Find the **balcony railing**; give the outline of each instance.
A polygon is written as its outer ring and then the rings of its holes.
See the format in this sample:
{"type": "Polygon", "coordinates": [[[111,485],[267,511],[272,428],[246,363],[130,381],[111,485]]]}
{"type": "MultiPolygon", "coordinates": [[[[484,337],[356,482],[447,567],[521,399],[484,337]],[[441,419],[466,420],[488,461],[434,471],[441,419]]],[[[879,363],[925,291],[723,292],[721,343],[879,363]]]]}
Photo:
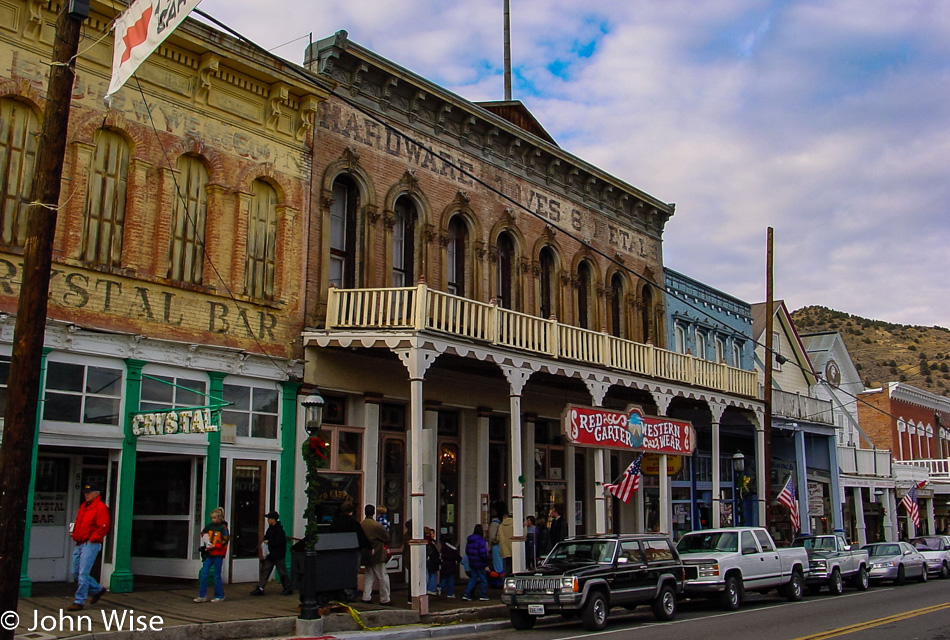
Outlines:
{"type": "Polygon", "coordinates": [[[417,287],[377,289],[330,289],[326,326],[328,330],[364,329],[434,331],[474,341],[526,351],[558,359],[564,359],[718,390],[747,397],[758,397],[756,372],[748,371],[600,333],[568,325],[434,290],[421,283],[417,287]]]}
{"type": "Polygon", "coordinates": [[[772,401],[772,415],[798,420],[834,425],[833,406],[831,401],[814,398],[796,393],[787,393],[773,388],[772,401]]]}
{"type": "Polygon", "coordinates": [[[950,458],[942,459],[926,459],[914,460],[894,461],[895,467],[900,468],[913,467],[925,469],[927,471],[929,478],[936,479],[950,479],[950,458]]]}
{"type": "Polygon", "coordinates": [[[891,477],[891,454],[890,450],[862,449],[854,447],[838,446],[838,464],[843,474],[886,477],[891,477]]]}

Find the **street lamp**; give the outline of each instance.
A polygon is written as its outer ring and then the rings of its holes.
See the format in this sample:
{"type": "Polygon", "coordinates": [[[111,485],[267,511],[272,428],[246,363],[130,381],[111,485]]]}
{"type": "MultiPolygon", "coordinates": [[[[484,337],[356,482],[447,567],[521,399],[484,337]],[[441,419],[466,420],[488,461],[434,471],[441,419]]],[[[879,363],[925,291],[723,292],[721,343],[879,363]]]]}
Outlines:
{"type": "Polygon", "coordinates": [[[733,466],[734,469],[737,474],[741,474],[744,470],[744,462],[745,456],[740,450],[736,450],[738,451],[732,456],[733,466]]]}
{"type": "Polygon", "coordinates": [[[322,425],[325,399],[315,391],[301,401],[305,414],[304,428],[308,436],[303,449],[306,468],[307,493],[307,524],[304,540],[305,559],[304,559],[299,620],[320,620],[317,596],[316,560],[317,496],[319,490],[316,470],[308,458],[308,450],[312,458],[314,449],[314,438],[319,440],[318,447],[323,448],[323,442],[318,438],[322,425]]]}

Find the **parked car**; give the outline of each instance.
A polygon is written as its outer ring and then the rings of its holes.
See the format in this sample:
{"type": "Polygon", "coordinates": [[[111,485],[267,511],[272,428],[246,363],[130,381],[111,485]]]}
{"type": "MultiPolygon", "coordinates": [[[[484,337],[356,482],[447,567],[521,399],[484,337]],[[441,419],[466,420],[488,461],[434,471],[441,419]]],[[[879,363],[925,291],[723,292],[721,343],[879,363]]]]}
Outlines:
{"type": "Polygon", "coordinates": [[[806,579],[809,574],[809,558],[804,548],[778,549],[767,530],[760,527],[735,527],[694,531],[683,536],[676,544],[686,571],[685,594],[700,595],[718,597],[723,607],[728,610],[738,609],[746,591],[767,591],[778,588],[791,602],[802,599],[806,579]]]}
{"type": "Polygon", "coordinates": [[[928,573],[944,579],[950,577],[950,536],[922,536],[908,540],[925,558],[928,573]]]}
{"type": "Polygon", "coordinates": [[[584,627],[589,630],[600,630],[605,627],[610,608],[620,606],[630,609],[642,604],[651,604],[654,616],[660,621],[671,620],[676,614],[676,599],[683,590],[683,565],[671,540],[661,534],[633,534],[575,537],[558,543],[535,570],[515,574],[505,579],[501,600],[508,607],[511,624],[518,630],[531,629],[539,616],[558,613],[567,618],[580,615],[584,627]]]}
{"type": "Polygon", "coordinates": [[[848,543],[843,534],[838,533],[831,535],[803,535],[795,538],[790,546],[804,548],[808,555],[810,572],[806,581],[811,592],[816,593],[827,584],[830,594],[837,595],[843,593],[845,581],[849,581],[860,591],[866,590],[869,585],[869,555],[867,551],[848,543]]]}
{"type": "Polygon", "coordinates": [[[928,580],[925,557],[908,543],[903,542],[882,542],[869,544],[862,547],[869,552],[871,566],[870,575],[871,581],[890,580],[899,585],[906,583],[906,578],[917,577],[922,583],[928,580]]]}

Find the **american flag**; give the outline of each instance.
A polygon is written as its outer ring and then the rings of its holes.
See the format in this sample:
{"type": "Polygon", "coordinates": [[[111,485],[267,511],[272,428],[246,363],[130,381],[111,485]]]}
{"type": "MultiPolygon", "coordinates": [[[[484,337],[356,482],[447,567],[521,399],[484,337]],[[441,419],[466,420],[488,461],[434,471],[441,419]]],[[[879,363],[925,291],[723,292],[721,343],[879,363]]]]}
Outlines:
{"type": "Polygon", "coordinates": [[[915,484],[903,498],[901,502],[907,512],[908,516],[913,522],[916,529],[920,529],[920,516],[917,492],[919,485],[915,484]]]}
{"type": "Polygon", "coordinates": [[[604,483],[603,488],[625,503],[629,503],[631,497],[633,492],[639,489],[641,474],[641,467],[642,453],[627,467],[619,483],[604,483]]]}
{"type": "Polygon", "coordinates": [[[800,530],[800,518],[795,486],[792,476],[790,474],[785,485],[777,497],[777,501],[781,504],[787,507],[790,511],[791,524],[794,530],[800,530]]]}

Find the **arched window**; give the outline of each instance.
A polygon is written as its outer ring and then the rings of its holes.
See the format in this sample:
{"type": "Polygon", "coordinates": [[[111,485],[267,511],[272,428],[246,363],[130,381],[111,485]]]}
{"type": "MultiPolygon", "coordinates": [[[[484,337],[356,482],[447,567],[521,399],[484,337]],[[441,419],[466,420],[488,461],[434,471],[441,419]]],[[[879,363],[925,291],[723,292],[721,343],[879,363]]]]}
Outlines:
{"type": "Polygon", "coordinates": [[[415,235],[417,215],[414,202],[407,196],[400,196],[394,206],[394,220],[392,232],[392,286],[399,287],[411,286],[414,282],[415,244],[415,235]]]}
{"type": "Polygon", "coordinates": [[[514,288],[513,283],[515,255],[514,243],[510,235],[506,232],[499,235],[497,242],[498,253],[496,298],[500,307],[508,309],[514,309],[514,288]]]}
{"type": "Polygon", "coordinates": [[[539,282],[539,313],[542,318],[549,318],[556,313],[554,307],[555,293],[554,289],[555,285],[555,257],[551,248],[546,246],[541,249],[539,256],[540,269],[539,282]]]}
{"type": "Polygon", "coordinates": [[[686,353],[686,336],[684,327],[677,323],[674,328],[674,338],[675,342],[674,346],[674,350],[679,353],[686,353]]]}
{"type": "Polygon", "coordinates": [[[611,335],[621,338],[625,337],[623,308],[625,295],[623,278],[620,273],[614,273],[611,279],[610,315],[611,323],[610,329],[611,335]]]}
{"type": "Polygon", "coordinates": [[[732,359],[733,357],[732,366],[738,368],[742,368],[742,344],[738,341],[734,341],[732,347],[732,359]]]}
{"type": "Polygon", "coordinates": [[[255,180],[252,184],[253,197],[248,218],[245,272],[245,294],[252,297],[273,300],[276,262],[277,222],[277,193],[270,185],[262,180],[255,180]]]}
{"type": "Polygon", "coordinates": [[[126,140],[117,132],[101,129],[97,131],[96,147],[89,168],[81,252],[81,260],[103,266],[120,266],[121,258],[130,150],[126,140]]]}
{"type": "Polygon", "coordinates": [[[173,209],[168,277],[174,280],[194,284],[202,284],[204,249],[204,240],[207,212],[207,185],[209,178],[207,170],[199,158],[192,155],[184,155],[179,158],[177,165],[178,174],[176,178],[177,186],[173,209]]]}
{"type": "Polygon", "coordinates": [[[695,351],[694,355],[698,358],[702,359],[706,359],[707,355],[707,342],[705,334],[698,330],[695,333],[695,351]]]}
{"type": "Polygon", "coordinates": [[[578,326],[587,329],[591,329],[596,317],[595,308],[592,297],[593,289],[593,277],[590,263],[585,260],[578,265],[577,311],[578,326]]]}
{"type": "Polygon", "coordinates": [[[359,205],[359,196],[356,184],[348,176],[340,176],[333,182],[330,227],[330,264],[329,283],[339,288],[354,288],[356,280],[356,212],[359,205]]]}
{"type": "Polygon", "coordinates": [[[37,149],[39,121],[36,115],[29,106],[16,100],[4,98],[0,100],[0,240],[3,244],[21,246],[25,243],[27,227],[27,211],[30,200],[37,149]]]}
{"type": "Polygon", "coordinates": [[[467,226],[461,215],[456,215],[451,218],[448,227],[447,263],[447,284],[448,292],[455,295],[463,296],[467,295],[466,286],[465,267],[467,260],[467,251],[468,231],[467,226]]]}
{"type": "Polygon", "coordinates": [[[653,337],[653,295],[649,286],[645,286],[642,291],[641,310],[642,340],[643,344],[652,341],[653,337]]]}

